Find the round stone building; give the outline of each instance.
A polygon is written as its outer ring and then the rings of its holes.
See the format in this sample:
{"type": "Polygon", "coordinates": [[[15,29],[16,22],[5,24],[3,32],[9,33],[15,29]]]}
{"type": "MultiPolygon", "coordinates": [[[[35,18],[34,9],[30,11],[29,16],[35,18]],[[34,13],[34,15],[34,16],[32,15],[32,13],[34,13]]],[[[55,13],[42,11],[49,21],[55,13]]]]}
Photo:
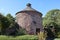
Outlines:
{"type": "Polygon", "coordinates": [[[20,27],[25,29],[28,34],[34,34],[34,35],[41,31],[43,31],[42,20],[42,14],[34,9],[32,8],[30,3],[29,2],[26,6],[26,8],[21,11],[17,12],[16,15],[16,21],[17,23],[20,27]]]}

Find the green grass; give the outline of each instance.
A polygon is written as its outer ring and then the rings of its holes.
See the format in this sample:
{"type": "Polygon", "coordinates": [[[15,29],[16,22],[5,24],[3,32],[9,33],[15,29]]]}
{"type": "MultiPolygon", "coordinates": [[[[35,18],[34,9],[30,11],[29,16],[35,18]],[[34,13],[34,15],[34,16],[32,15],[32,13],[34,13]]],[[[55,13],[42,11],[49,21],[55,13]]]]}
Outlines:
{"type": "Polygon", "coordinates": [[[29,35],[19,36],[14,37],[12,36],[5,36],[1,35],[0,38],[0,40],[37,40],[38,38],[38,37],[33,35],[29,35]]]}
{"type": "MultiPolygon", "coordinates": [[[[38,40],[38,37],[33,35],[29,35],[17,36],[16,37],[12,36],[8,36],[0,35],[0,40],[38,40]]],[[[60,38],[56,38],[55,40],[60,40],[60,38]]]]}
{"type": "Polygon", "coordinates": [[[55,40],[60,40],[60,38],[56,38],[55,40]]]}

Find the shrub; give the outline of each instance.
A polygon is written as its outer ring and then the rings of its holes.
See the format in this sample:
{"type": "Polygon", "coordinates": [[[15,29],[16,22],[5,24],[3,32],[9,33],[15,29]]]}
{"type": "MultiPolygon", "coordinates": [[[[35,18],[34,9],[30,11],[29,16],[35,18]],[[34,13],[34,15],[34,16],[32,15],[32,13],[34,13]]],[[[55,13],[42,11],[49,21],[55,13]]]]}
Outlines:
{"type": "Polygon", "coordinates": [[[42,32],[38,33],[38,39],[41,40],[45,40],[46,36],[46,33],[42,32]]]}

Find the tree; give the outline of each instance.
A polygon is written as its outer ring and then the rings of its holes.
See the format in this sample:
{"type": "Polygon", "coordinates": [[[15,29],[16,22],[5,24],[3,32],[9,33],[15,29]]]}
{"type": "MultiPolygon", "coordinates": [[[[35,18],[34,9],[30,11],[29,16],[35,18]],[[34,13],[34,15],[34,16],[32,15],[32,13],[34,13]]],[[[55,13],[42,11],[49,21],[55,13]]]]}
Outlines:
{"type": "Polygon", "coordinates": [[[59,19],[60,21],[60,15],[59,17],[60,13],[60,10],[58,9],[54,9],[56,10],[51,10],[48,12],[47,13],[43,19],[43,23],[44,27],[46,24],[55,23],[59,25],[60,24],[59,19]]]}
{"type": "Polygon", "coordinates": [[[15,19],[11,14],[7,14],[6,17],[7,18],[9,22],[9,26],[6,30],[6,34],[7,32],[7,30],[9,30],[8,33],[8,35],[15,32],[16,28],[16,24],[15,19]],[[14,30],[14,31],[13,32],[13,30],[14,30]],[[11,31],[12,31],[12,32],[11,33],[11,31]]]}
{"type": "Polygon", "coordinates": [[[6,16],[10,23],[10,24],[15,22],[15,18],[10,14],[7,14],[6,16]]]}
{"type": "Polygon", "coordinates": [[[9,23],[9,27],[13,27],[15,24],[15,19],[11,14],[7,14],[6,17],[8,19],[9,23]]]}
{"type": "Polygon", "coordinates": [[[53,26],[56,28],[57,32],[59,32],[60,30],[60,10],[58,9],[53,9],[55,10],[51,10],[48,12],[47,13],[45,16],[44,18],[43,16],[43,26],[48,26],[46,27],[53,26]]]}
{"type": "Polygon", "coordinates": [[[9,24],[7,18],[0,13],[0,30],[1,34],[4,34],[5,30],[9,25],[7,24],[9,24]]]}

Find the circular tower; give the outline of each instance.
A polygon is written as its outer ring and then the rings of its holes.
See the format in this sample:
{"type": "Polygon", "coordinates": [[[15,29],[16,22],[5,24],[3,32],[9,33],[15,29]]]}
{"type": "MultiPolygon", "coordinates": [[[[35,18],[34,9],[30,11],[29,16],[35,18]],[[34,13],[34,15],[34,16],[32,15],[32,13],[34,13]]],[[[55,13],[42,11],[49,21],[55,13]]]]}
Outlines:
{"type": "Polygon", "coordinates": [[[36,34],[41,31],[43,31],[42,22],[42,14],[34,9],[32,8],[30,3],[29,3],[25,6],[27,6],[25,9],[16,13],[16,21],[17,23],[20,27],[25,29],[28,34],[36,34]]]}

